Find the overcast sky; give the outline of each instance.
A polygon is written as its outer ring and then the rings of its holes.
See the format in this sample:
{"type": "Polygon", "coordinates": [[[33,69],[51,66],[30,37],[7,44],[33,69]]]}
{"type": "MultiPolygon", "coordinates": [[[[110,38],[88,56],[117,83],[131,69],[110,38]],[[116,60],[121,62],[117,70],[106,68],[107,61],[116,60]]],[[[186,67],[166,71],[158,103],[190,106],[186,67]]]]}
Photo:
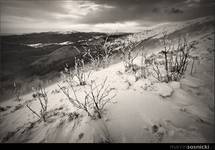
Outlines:
{"type": "Polygon", "coordinates": [[[71,30],[80,31],[111,32],[119,31],[117,32],[135,32],[143,30],[147,27],[166,22],[176,21],[180,21],[205,16],[212,15],[214,12],[215,0],[0,0],[1,11],[0,14],[1,33],[17,34],[35,32],[58,31],[73,31],[71,30]]]}

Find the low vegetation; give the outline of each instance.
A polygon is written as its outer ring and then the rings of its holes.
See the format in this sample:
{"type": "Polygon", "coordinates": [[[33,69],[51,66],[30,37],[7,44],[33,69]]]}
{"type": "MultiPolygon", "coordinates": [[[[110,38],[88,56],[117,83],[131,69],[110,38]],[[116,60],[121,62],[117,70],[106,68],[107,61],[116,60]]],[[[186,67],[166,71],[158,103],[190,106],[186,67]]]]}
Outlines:
{"type": "Polygon", "coordinates": [[[40,83],[39,86],[35,88],[34,87],[34,92],[32,96],[35,99],[39,102],[40,106],[40,111],[38,112],[33,109],[29,106],[29,104],[26,105],[28,109],[40,119],[42,119],[45,123],[46,121],[47,108],[48,102],[48,98],[47,93],[45,89],[45,87],[44,89],[40,83]]]}
{"type": "Polygon", "coordinates": [[[81,110],[83,110],[93,119],[99,118],[100,120],[102,117],[102,113],[104,109],[106,104],[112,99],[116,96],[111,92],[115,89],[113,89],[106,85],[107,77],[101,84],[97,85],[95,81],[91,81],[91,82],[84,90],[84,98],[77,95],[77,92],[74,86],[71,82],[67,81],[66,81],[69,86],[65,87],[64,85],[64,87],[59,84],[58,85],[58,86],[62,92],[67,98],[71,103],[73,106],[81,110]]]}
{"type": "Polygon", "coordinates": [[[188,44],[187,37],[182,37],[178,39],[177,47],[176,49],[172,41],[168,40],[167,36],[165,33],[161,42],[163,43],[164,49],[158,54],[160,54],[162,59],[159,61],[158,59],[154,58],[153,61],[153,70],[155,73],[155,78],[160,81],[163,82],[175,81],[179,81],[183,76],[192,57],[191,58],[190,52],[193,47],[193,45],[189,43],[188,44]],[[165,72],[161,69],[162,68],[164,68],[165,72]]]}
{"type": "Polygon", "coordinates": [[[131,71],[135,72],[137,69],[136,65],[134,64],[134,60],[137,58],[138,54],[139,53],[134,54],[133,51],[133,50],[136,46],[136,43],[131,43],[130,45],[126,47],[121,50],[122,52],[122,60],[124,64],[125,70],[125,72],[127,72],[131,70],[131,71]]]}
{"type": "Polygon", "coordinates": [[[75,65],[73,77],[74,78],[78,79],[76,80],[78,83],[78,85],[82,86],[87,84],[87,82],[86,84],[87,80],[89,77],[91,73],[92,72],[88,72],[88,74],[86,71],[85,64],[83,59],[79,59],[75,58],[75,65]]]}

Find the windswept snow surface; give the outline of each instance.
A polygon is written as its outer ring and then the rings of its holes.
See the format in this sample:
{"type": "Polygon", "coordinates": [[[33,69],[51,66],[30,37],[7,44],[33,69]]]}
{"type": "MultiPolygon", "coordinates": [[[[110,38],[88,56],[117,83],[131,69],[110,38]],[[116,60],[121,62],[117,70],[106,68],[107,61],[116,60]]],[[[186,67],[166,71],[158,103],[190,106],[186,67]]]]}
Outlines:
{"type": "MultiPolygon", "coordinates": [[[[48,105],[49,117],[47,122],[38,121],[38,119],[25,105],[30,102],[30,105],[34,110],[39,111],[39,103],[32,100],[32,92],[22,97],[22,101],[18,102],[13,99],[1,103],[1,107],[6,109],[1,111],[0,116],[0,138],[1,142],[61,142],[90,143],[111,142],[115,143],[134,142],[152,143],[165,142],[171,143],[184,142],[214,142],[214,76],[214,47],[213,43],[214,39],[214,30],[207,33],[193,37],[190,41],[197,41],[196,49],[191,53],[200,57],[200,60],[194,64],[194,72],[191,77],[189,67],[188,68],[185,77],[178,82],[161,83],[151,78],[135,80],[134,75],[130,74],[124,72],[124,67],[122,62],[115,64],[103,69],[103,68],[93,72],[90,78],[98,83],[102,83],[107,76],[107,82],[111,87],[115,89],[116,96],[107,106],[104,112],[102,119],[96,120],[91,120],[85,112],[76,109],[66,98],[61,92],[52,92],[59,89],[56,83],[46,88],[49,100],[48,105]],[[80,113],[75,118],[74,112],[80,113]]],[[[79,86],[75,88],[79,97],[84,97],[84,87],[79,86]]],[[[141,62],[138,56],[134,62],[141,62]]],[[[150,50],[153,52],[158,48],[150,50]]]]}

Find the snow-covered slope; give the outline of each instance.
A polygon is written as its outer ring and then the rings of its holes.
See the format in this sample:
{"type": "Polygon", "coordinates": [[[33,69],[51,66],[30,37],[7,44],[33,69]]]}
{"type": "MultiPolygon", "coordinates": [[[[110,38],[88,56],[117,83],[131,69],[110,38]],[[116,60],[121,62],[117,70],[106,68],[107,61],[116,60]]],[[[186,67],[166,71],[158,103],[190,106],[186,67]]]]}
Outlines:
{"type": "MultiPolygon", "coordinates": [[[[37,118],[26,106],[28,102],[34,110],[39,111],[40,106],[38,102],[33,100],[31,93],[22,97],[23,101],[19,102],[13,99],[1,103],[0,126],[0,138],[1,142],[78,142],[84,143],[103,142],[121,142],[150,142],[154,143],[159,142],[214,142],[214,54],[214,30],[210,28],[198,34],[192,34],[188,41],[195,42],[195,48],[191,53],[194,56],[199,56],[200,58],[194,65],[194,72],[192,76],[190,74],[189,66],[184,78],[177,82],[161,83],[152,78],[142,79],[136,81],[134,75],[130,74],[124,72],[124,66],[122,62],[117,63],[103,69],[102,68],[93,72],[88,82],[95,80],[99,85],[107,76],[107,82],[111,88],[115,89],[116,97],[106,106],[103,119],[95,120],[91,120],[85,112],[76,109],[66,98],[61,92],[53,92],[60,90],[56,83],[46,88],[49,100],[48,105],[48,119],[45,123],[37,118]]],[[[201,18],[184,23],[177,23],[171,26],[175,29],[173,32],[172,28],[167,28],[169,34],[173,33],[179,28],[184,29],[186,24],[195,26],[197,22],[201,23],[208,20],[208,18],[201,18]]],[[[151,37],[153,32],[157,34],[155,38],[159,38],[158,33],[162,32],[164,26],[159,26],[149,32],[151,37]]],[[[77,90],[78,95],[83,96],[85,89],[83,86],[78,86],[74,88],[77,90]]],[[[147,50],[147,54],[149,55],[160,50],[157,46],[152,49],[147,50]]],[[[137,57],[134,62],[139,65],[141,57],[137,57]]],[[[136,40],[142,39],[143,41],[144,37],[136,37],[136,40]]],[[[135,39],[135,37],[130,38],[135,39]]]]}
{"type": "MultiPolygon", "coordinates": [[[[209,17],[204,17],[195,19],[182,22],[166,23],[164,23],[153,26],[147,30],[143,32],[137,33],[133,35],[129,36],[129,40],[139,41],[152,37],[155,39],[157,38],[158,39],[162,37],[164,32],[165,33],[169,35],[171,35],[172,33],[179,32],[183,32],[183,30],[189,29],[188,32],[185,32],[186,35],[186,33],[189,34],[195,34],[195,32],[193,33],[192,30],[198,30],[198,28],[202,30],[205,29],[210,28],[214,26],[214,17],[212,16],[207,16],[209,17]]],[[[174,35],[177,36],[177,34],[174,35]]]]}

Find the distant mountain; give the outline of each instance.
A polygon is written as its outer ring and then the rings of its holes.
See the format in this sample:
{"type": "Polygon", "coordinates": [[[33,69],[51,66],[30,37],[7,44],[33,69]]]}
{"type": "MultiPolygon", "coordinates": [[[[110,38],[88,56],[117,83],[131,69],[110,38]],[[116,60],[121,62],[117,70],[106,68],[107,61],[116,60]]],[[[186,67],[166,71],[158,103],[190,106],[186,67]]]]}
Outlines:
{"type": "Polygon", "coordinates": [[[77,42],[79,40],[85,40],[93,37],[96,36],[100,35],[104,36],[107,34],[103,33],[99,33],[91,32],[87,33],[83,32],[69,32],[68,34],[59,32],[43,32],[41,33],[36,33],[19,35],[15,35],[1,36],[1,40],[4,42],[18,44],[26,44],[47,43],[59,43],[67,41],[73,42],[77,42]]]}

